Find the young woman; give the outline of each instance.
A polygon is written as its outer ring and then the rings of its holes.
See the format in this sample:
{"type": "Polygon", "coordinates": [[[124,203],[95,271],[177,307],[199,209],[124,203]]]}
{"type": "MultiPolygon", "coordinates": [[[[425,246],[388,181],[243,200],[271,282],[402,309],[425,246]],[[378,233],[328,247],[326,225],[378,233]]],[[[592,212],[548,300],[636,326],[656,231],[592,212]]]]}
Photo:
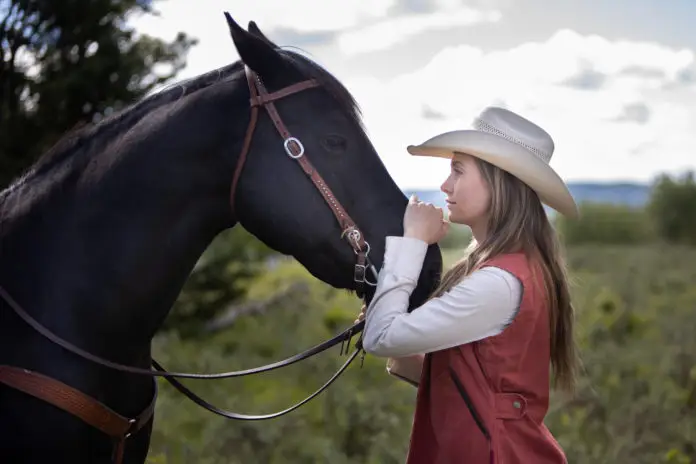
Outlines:
{"type": "Polygon", "coordinates": [[[576,351],[573,338],[573,313],[563,261],[553,229],[541,202],[567,216],[577,217],[577,207],[566,186],[549,165],[555,144],[545,130],[509,110],[490,107],[476,118],[472,129],[442,133],[420,145],[407,147],[410,154],[451,158],[451,171],[441,188],[446,195],[450,221],[470,226],[474,238],[464,258],[443,275],[440,286],[426,303],[409,314],[406,309],[411,292],[415,288],[428,245],[440,241],[448,230],[442,210],[412,197],[405,213],[403,237],[387,237],[385,257],[374,300],[358,318],[366,317],[362,346],[368,354],[389,358],[387,371],[419,387],[407,463],[412,464],[566,463],[564,453],[543,422],[548,409],[550,384],[572,392],[576,373],[576,351]]]}

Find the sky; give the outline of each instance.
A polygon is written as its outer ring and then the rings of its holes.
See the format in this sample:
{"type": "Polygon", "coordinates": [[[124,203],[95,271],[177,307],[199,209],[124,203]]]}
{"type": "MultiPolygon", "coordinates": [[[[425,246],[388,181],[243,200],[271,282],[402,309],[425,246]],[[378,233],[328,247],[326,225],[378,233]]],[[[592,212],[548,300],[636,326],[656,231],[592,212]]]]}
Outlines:
{"type": "Polygon", "coordinates": [[[199,39],[180,78],[189,78],[239,59],[222,13],[227,10],[242,26],[253,20],[268,37],[281,46],[296,47],[333,73],[352,92],[361,108],[366,129],[389,172],[403,189],[437,189],[449,172],[448,160],[411,157],[405,148],[448,130],[468,129],[471,122],[486,106],[502,106],[518,113],[549,131],[556,145],[551,165],[565,181],[615,182],[620,181],[649,182],[662,173],[678,175],[696,166],[696,28],[690,27],[696,14],[696,1],[690,0],[553,0],[293,0],[204,0],[193,7],[192,0],[166,0],[154,3],[160,17],[133,18],[132,24],[141,32],[171,40],[179,30],[199,39]]]}

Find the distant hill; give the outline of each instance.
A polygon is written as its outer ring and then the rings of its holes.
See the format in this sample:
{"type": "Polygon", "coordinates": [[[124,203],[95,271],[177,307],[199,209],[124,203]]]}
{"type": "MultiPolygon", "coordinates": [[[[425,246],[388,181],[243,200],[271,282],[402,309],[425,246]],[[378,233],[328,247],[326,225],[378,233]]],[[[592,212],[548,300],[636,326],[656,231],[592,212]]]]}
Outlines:
{"type": "MultiPolygon", "coordinates": [[[[640,207],[646,204],[650,195],[650,186],[646,184],[634,183],[591,183],[580,182],[567,184],[571,193],[577,203],[588,202],[599,202],[624,205],[634,207],[640,207]]],[[[409,197],[412,193],[416,193],[421,200],[432,203],[438,206],[445,208],[445,196],[440,190],[404,190],[405,194],[409,197]]]]}

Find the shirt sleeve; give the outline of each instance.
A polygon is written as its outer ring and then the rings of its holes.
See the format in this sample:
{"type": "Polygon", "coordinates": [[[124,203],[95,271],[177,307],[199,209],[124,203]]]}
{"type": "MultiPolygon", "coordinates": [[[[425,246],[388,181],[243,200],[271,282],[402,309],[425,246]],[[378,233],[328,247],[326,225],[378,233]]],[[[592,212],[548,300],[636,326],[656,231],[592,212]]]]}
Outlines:
{"type": "Polygon", "coordinates": [[[363,347],[366,352],[383,357],[400,357],[436,351],[471,342],[501,333],[513,319],[518,309],[522,290],[520,282],[511,274],[499,268],[486,267],[472,273],[449,291],[440,297],[431,299],[410,313],[407,310],[410,296],[416,286],[428,244],[414,238],[387,236],[384,264],[380,272],[375,295],[366,313],[363,337],[363,347]]]}

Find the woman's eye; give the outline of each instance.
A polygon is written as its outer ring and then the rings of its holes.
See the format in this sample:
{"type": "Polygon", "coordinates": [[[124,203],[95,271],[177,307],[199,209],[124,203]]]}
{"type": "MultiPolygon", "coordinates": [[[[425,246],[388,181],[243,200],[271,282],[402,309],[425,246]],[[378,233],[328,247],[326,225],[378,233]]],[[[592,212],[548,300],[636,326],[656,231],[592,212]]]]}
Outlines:
{"type": "Polygon", "coordinates": [[[332,134],[328,136],[321,142],[325,149],[331,152],[344,152],[347,148],[347,140],[343,136],[332,134]]]}

